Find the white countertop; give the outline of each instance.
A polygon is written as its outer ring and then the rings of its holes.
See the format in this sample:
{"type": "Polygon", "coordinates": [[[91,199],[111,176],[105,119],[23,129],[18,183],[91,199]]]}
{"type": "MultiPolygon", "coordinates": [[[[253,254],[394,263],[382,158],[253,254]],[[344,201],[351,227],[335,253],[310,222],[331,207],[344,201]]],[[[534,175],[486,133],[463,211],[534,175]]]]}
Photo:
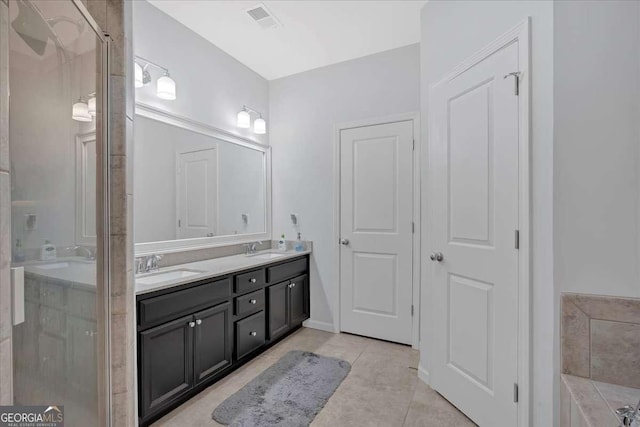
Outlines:
{"type": "Polygon", "coordinates": [[[30,261],[13,266],[23,266],[26,273],[33,274],[53,279],[96,287],[96,260],[87,260],[82,257],[64,257],[53,260],[43,261],[30,261]]]}
{"type": "Polygon", "coordinates": [[[258,258],[254,256],[247,256],[243,254],[217,258],[162,268],[155,272],[136,276],[136,282],[135,289],[136,295],[141,295],[147,293],[177,286],[204,279],[221,276],[270,264],[277,263],[305,255],[312,252],[307,250],[298,252],[291,250],[283,252],[272,250],[260,251],[256,255],[271,253],[277,253],[283,255],[276,258],[270,259],[258,258]],[[139,279],[176,270],[186,270],[198,272],[197,274],[182,278],[150,284],[139,283],[139,279]]]}

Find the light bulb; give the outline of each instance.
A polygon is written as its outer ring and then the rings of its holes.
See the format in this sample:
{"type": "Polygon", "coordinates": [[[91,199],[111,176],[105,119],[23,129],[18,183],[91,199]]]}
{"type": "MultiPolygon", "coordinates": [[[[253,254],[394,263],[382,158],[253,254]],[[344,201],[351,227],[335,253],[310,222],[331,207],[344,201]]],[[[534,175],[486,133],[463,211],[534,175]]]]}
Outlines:
{"type": "Polygon", "coordinates": [[[251,120],[249,112],[244,109],[237,113],[237,125],[239,128],[243,128],[247,129],[250,128],[250,122],[251,120]]]}
{"type": "Polygon", "coordinates": [[[257,134],[265,134],[266,132],[266,121],[261,117],[254,121],[254,133],[257,134]]]}
{"type": "Polygon", "coordinates": [[[168,72],[165,72],[164,76],[160,77],[157,81],[157,96],[162,99],[169,100],[176,100],[176,85],[173,79],[171,79],[168,72]]]}
{"type": "Polygon", "coordinates": [[[143,70],[141,66],[141,65],[136,62],[135,65],[135,78],[134,85],[135,83],[135,88],[139,88],[143,87],[144,84],[143,79],[143,70]]]}
{"type": "Polygon", "coordinates": [[[96,112],[96,97],[94,96],[88,99],[88,113],[93,117],[95,117],[97,113],[96,112]]]}
{"type": "Polygon", "coordinates": [[[76,121],[83,122],[91,122],[92,118],[89,112],[88,106],[86,102],[81,98],[73,105],[72,110],[72,119],[76,121]]]}

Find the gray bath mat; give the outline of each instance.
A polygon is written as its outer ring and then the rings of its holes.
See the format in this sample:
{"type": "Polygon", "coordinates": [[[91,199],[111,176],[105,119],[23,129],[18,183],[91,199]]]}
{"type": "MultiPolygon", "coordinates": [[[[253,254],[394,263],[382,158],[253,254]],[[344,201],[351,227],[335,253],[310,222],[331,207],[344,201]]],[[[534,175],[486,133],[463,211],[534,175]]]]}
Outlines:
{"type": "Polygon", "coordinates": [[[350,371],[351,365],[343,360],[321,356],[310,352],[290,351],[277,362],[259,375],[237,392],[228,398],[213,411],[212,418],[219,423],[233,427],[266,427],[270,426],[287,427],[307,427],[350,371]]]}

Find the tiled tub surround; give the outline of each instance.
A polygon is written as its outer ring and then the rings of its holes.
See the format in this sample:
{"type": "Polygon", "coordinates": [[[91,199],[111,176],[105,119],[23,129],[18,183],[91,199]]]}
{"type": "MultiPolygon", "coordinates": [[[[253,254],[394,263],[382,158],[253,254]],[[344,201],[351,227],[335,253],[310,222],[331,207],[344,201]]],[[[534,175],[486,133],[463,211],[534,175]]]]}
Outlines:
{"type": "Polygon", "coordinates": [[[562,368],[561,401],[561,427],[586,426],[599,427],[608,425],[617,426],[619,422],[614,410],[627,404],[636,405],[640,397],[640,299],[612,297],[581,294],[562,294],[561,352],[562,368]]]}

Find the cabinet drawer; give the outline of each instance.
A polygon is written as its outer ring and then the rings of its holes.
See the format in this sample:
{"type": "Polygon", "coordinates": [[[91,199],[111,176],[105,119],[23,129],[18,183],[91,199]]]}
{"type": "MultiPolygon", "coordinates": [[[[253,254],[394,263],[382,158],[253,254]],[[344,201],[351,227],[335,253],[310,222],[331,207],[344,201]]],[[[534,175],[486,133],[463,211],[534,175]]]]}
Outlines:
{"type": "Polygon", "coordinates": [[[303,258],[268,268],[268,277],[269,283],[276,283],[292,277],[294,277],[304,273],[307,271],[307,257],[303,258]]]}
{"type": "Polygon", "coordinates": [[[235,293],[241,293],[246,292],[258,289],[262,287],[266,284],[266,275],[264,269],[260,269],[245,273],[235,276],[235,293]]]}
{"type": "Polygon", "coordinates": [[[258,311],[263,309],[265,305],[265,294],[264,289],[261,289],[252,293],[235,298],[235,314],[238,316],[242,316],[253,312],[258,311]]]}
{"type": "Polygon", "coordinates": [[[159,296],[142,300],[138,302],[138,323],[142,329],[163,323],[199,310],[228,300],[231,295],[230,283],[229,279],[224,279],[159,296]]]}
{"type": "Polygon", "coordinates": [[[240,359],[265,344],[265,316],[264,311],[262,311],[235,323],[236,342],[236,349],[237,359],[240,359]]]}

